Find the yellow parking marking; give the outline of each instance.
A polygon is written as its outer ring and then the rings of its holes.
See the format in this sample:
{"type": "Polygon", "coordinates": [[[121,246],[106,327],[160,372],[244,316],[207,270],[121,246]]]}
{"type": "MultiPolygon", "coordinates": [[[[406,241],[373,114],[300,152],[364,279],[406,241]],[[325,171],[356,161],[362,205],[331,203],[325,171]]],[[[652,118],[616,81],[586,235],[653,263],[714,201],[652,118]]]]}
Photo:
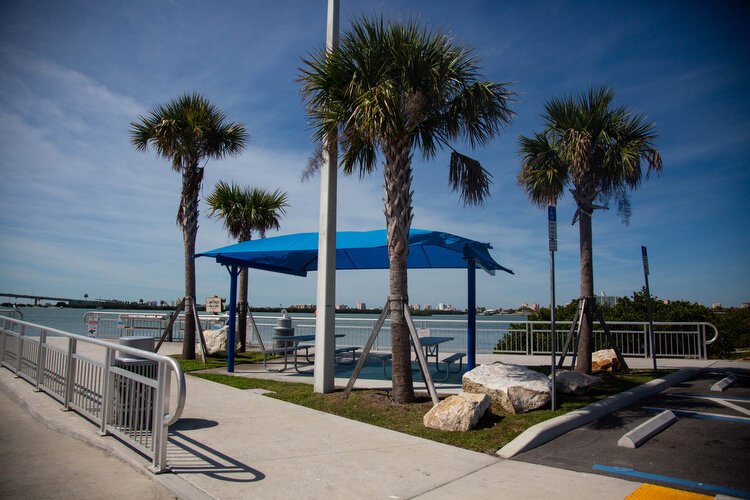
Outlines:
{"type": "Polygon", "coordinates": [[[624,500],[706,500],[713,499],[713,496],[694,493],[676,489],[649,484],[644,484],[629,495],[624,500]]]}

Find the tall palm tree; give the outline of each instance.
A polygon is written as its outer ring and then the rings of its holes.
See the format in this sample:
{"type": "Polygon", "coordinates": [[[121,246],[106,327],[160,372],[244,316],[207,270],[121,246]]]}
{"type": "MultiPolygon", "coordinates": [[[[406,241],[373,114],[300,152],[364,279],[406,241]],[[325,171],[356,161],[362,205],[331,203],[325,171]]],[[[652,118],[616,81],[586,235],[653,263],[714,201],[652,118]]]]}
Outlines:
{"type": "MultiPolygon", "coordinates": [[[[340,43],[340,47],[329,53],[322,49],[303,62],[300,78],[308,116],[314,129],[314,139],[323,145],[330,138],[337,138],[341,149],[341,167],[347,175],[357,170],[361,177],[377,169],[377,156],[382,153],[385,184],[385,213],[390,264],[390,296],[405,300],[408,295],[406,262],[412,214],[412,159],[414,151],[419,150],[425,159],[433,159],[439,147],[451,149],[449,180],[454,191],[458,191],[465,204],[481,204],[489,195],[491,176],[478,162],[456,151],[449,142],[453,140],[466,140],[472,147],[487,144],[513,116],[508,106],[511,95],[505,85],[481,80],[476,59],[468,49],[454,43],[448,36],[422,27],[415,21],[403,22],[361,18],[355,21],[340,43]]],[[[410,402],[415,399],[411,369],[408,331],[400,303],[391,301],[391,338],[393,358],[393,397],[396,402],[410,402]]]]}
{"type": "MultiPolygon", "coordinates": [[[[653,142],[657,137],[654,124],[648,123],[642,115],[631,113],[625,106],[613,106],[614,92],[607,87],[591,88],[578,98],[551,99],[546,105],[543,117],[545,129],[531,137],[520,136],[521,170],[517,180],[533,203],[540,206],[555,204],[567,185],[573,185],[571,191],[578,208],[572,223],[579,222],[580,254],[580,298],[594,297],[592,249],[592,216],[594,209],[607,207],[596,205],[595,201],[607,203],[612,197],[617,201],[619,214],[627,225],[630,215],[629,192],[637,188],[645,175],[662,170],[662,160],[653,142]]],[[[586,373],[591,372],[591,336],[593,321],[591,308],[585,307],[581,326],[575,371],[586,373]]]]}
{"type": "MultiPolygon", "coordinates": [[[[177,214],[177,223],[183,230],[185,282],[185,296],[190,298],[194,308],[196,293],[194,255],[198,223],[200,190],[206,161],[210,158],[220,158],[241,154],[249,137],[243,124],[232,122],[226,123],[226,115],[199,93],[183,95],[150,111],[146,117],[140,116],[138,122],[130,123],[131,142],[137,151],[146,151],[150,145],[159,156],[170,160],[174,171],[182,174],[182,186],[180,202],[177,214]]],[[[190,308],[185,315],[183,350],[183,359],[195,359],[195,326],[190,308]]]]}
{"type": "MultiPolygon", "coordinates": [[[[279,219],[286,213],[287,201],[287,194],[279,189],[273,192],[266,191],[260,188],[242,187],[236,184],[219,181],[214,190],[206,199],[209,209],[209,217],[216,217],[221,219],[225,228],[231,236],[239,242],[251,240],[253,232],[257,232],[260,238],[264,238],[268,230],[280,228],[279,219]]],[[[246,346],[246,328],[248,301],[248,268],[242,268],[240,275],[238,310],[239,319],[238,324],[240,347],[239,352],[245,352],[246,346]]]]}

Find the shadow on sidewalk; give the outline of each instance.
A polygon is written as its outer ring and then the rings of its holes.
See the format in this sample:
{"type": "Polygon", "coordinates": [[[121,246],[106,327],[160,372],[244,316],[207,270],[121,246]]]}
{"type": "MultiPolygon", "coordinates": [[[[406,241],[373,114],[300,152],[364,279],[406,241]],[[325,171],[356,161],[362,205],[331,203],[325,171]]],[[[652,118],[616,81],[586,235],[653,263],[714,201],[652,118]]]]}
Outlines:
{"type": "MultiPolygon", "coordinates": [[[[178,474],[201,474],[218,480],[230,482],[255,482],[265,479],[265,474],[218,451],[171,428],[169,435],[169,444],[167,461],[172,472],[178,474]]],[[[189,430],[204,427],[212,427],[218,424],[212,421],[199,419],[188,419],[199,421],[187,423],[185,430],[189,430]]]]}

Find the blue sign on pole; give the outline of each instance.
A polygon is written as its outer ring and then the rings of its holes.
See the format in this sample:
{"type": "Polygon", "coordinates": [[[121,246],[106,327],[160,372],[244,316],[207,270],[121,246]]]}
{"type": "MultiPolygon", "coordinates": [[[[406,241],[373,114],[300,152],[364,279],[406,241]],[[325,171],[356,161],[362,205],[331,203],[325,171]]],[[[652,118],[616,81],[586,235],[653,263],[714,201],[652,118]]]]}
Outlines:
{"type": "Polygon", "coordinates": [[[644,271],[645,275],[649,275],[649,268],[648,261],[647,248],[644,246],[641,247],[642,251],[642,258],[644,271]]]}
{"type": "Polygon", "coordinates": [[[550,251],[557,251],[557,238],[556,215],[556,206],[551,206],[551,204],[548,208],[548,229],[549,245],[550,251]]]}

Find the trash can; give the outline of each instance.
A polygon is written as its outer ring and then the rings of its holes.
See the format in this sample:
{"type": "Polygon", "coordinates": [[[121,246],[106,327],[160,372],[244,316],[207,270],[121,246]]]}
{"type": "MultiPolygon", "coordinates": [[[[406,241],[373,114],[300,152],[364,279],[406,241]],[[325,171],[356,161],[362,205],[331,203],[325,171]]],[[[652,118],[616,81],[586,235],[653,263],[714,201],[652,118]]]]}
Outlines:
{"type": "MultiPolygon", "coordinates": [[[[282,317],[277,319],[277,324],[274,328],[275,334],[277,336],[294,336],[294,329],[292,326],[292,319],[287,314],[287,310],[281,309],[282,317]]],[[[280,348],[292,346],[293,342],[278,339],[274,341],[274,348],[280,348]]]]}
{"type": "MultiPolygon", "coordinates": [[[[122,429],[126,429],[130,431],[151,431],[155,389],[139,381],[120,374],[115,374],[114,413],[114,425],[122,429]]],[[[117,351],[115,355],[114,366],[152,380],[156,380],[158,376],[158,362],[134,355],[117,351]]],[[[119,344],[125,346],[139,349],[150,352],[154,352],[154,338],[150,336],[134,336],[119,338],[119,344]]]]}

